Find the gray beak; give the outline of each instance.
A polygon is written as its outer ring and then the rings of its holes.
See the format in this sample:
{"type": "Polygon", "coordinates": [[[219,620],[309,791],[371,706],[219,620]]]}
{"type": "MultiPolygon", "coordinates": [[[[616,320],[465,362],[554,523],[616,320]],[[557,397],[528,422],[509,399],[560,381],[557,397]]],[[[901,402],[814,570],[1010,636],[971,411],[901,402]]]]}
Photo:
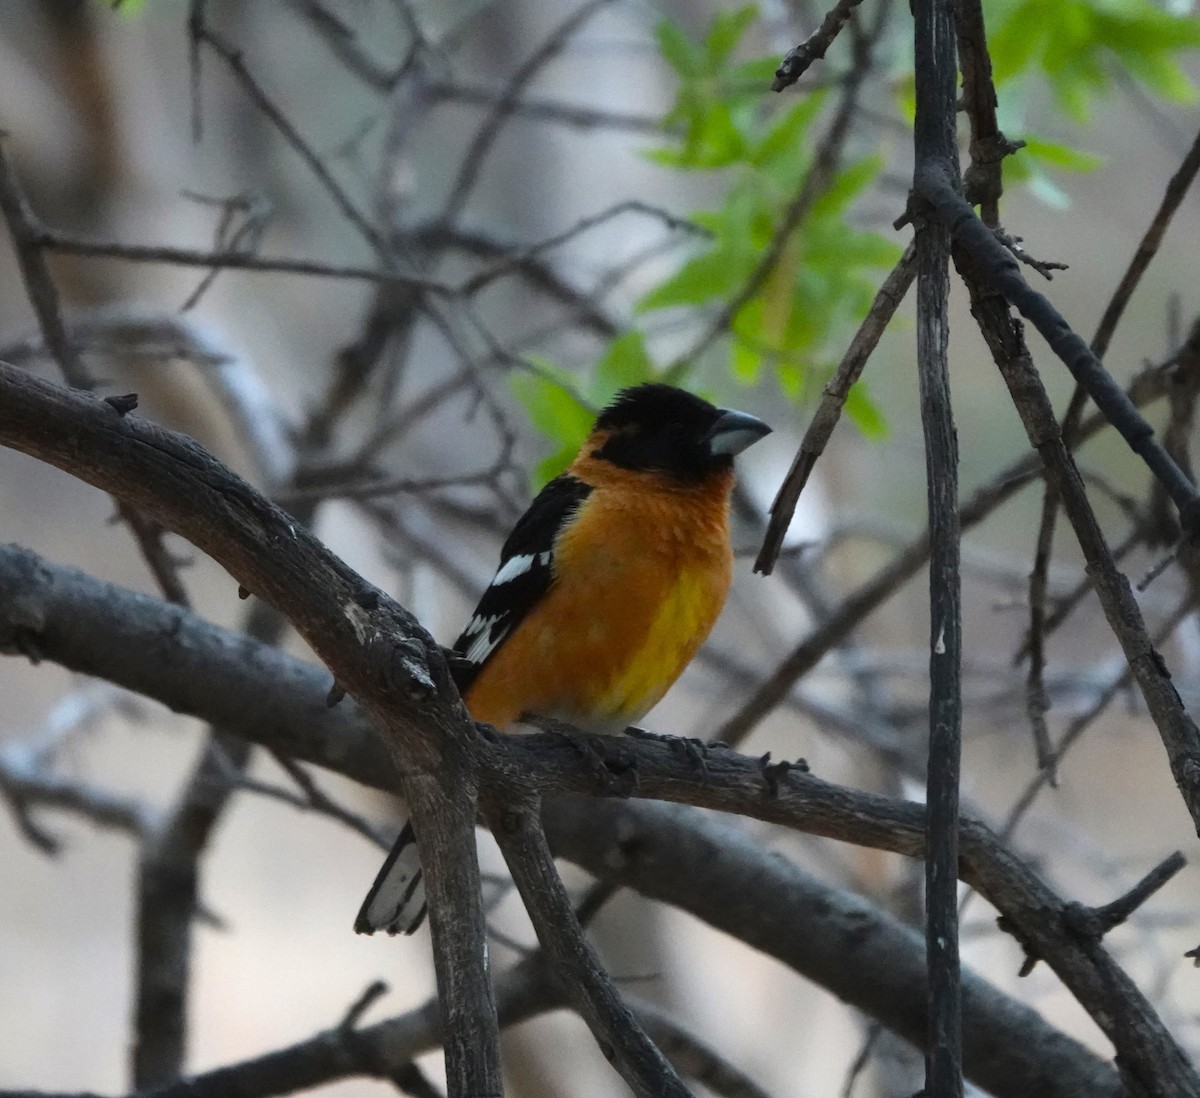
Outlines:
{"type": "Polygon", "coordinates": [[[757,417],[738,411],[720,409],[720,417],[705,437],[711,454],[732,456],[740,453],[771,432],[771,428],[757,417]]]}

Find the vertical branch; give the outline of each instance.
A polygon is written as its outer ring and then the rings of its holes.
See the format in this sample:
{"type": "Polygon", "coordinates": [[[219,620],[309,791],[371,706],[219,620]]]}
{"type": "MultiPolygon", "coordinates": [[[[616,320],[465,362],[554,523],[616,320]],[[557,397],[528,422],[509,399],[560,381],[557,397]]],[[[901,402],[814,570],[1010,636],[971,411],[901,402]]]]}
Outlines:
{"type": "Polygon", "coordinates": [[[474,781],[467,769],[444,752],[435,770],[409,774],[403,781],[403,790],[420,843],[443,1032],[448,1098],[500,1098],[503,1092],[499,1050],[499,1025],[488,960],[487,928],[481,900],[481,886],[474,831],[476,804],[474,781]]]}
{"type": "MultiPolygon", "coordinates": [[[[958,946],[957,900],[959,777],[961,746],[961,621],[956,439],[951,407],[947,361],[950,233],[942,221],[928,217],[917,232],[918,364],[926,455],[930,538],[930,729],[927,802],[926,884],[927,888],[926,948],[929,979],[929,1039],[926,1066],[926,1094],[931,1098],[960,1098],[963,1092],[960,965],[958,946]]],[[[914,7],[916,84],[915,156],[917,176],[934,165],[960,185],[955,139],[957,70],[950,0],[918,0],[914,7]]]]}
{"type": "Polygon", "coordinates": [[[137,870],[136,893],[136,956],[134,1030],[131,1051],[133,1086],[140,1090],[175,1082],[181,1075],[186,1057],[191,960],[192,924],[198,905],[201,857],[232,793],[231,778],[238,776],[249,762],[252,747],[244,739],[210,730],[200,759],[183,794],[164,824],[142,847],[137,870]]]}

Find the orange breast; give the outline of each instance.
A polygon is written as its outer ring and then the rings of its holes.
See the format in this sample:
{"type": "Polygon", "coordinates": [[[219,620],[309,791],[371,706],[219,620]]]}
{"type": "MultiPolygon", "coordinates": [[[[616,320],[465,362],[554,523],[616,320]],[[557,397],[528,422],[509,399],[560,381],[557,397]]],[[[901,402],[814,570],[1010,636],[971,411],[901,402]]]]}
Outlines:
{"type": "Polygon", "coordinates": [[[731,562],[727,515],[731,475],[699,488],[685,488],[585,458],[572,468],[595,486],[592,494],[556,546],[553,583],[545,596],[490,659],[468,691],[465,701],[475,718],[506,728],[525,712],[562,719],[591,730],[617,730],[639,719],[662,697],[700,647],[720,612],[730,584],[731,562]]]}

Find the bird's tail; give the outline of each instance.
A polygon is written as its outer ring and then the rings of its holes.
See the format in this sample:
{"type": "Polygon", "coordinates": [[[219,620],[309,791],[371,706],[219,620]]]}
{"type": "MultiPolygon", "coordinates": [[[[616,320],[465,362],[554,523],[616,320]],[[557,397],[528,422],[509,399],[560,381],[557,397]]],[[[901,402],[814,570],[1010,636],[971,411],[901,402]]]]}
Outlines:
{"type": "Polygon", "coordinates": [[[362,934],[372,934],[378,930],[386,930],[391,936],[398,933],[411,934],[419,927],[426,913],[426,896],[415,836],[411,822],[407,822],[400,833],[363,903],[354,923],[355,932],[362,934]]]}

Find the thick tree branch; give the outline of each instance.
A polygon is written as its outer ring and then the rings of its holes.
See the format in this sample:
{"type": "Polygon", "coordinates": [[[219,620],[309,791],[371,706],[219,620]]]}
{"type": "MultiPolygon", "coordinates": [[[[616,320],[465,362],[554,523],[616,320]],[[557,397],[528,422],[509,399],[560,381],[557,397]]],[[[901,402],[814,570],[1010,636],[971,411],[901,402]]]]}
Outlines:
{"type": "MultiPolygon", "coordinates": [[[[373,733],[367,715],[349,699],[330,711],[325,704],[329,678],[320,669],[209,625],[183,610],[46,563],[27,551],[0,549],[0,651],[37,654],[76,670],[103,677],[300,759],[323,765],[378,788],[395,789],[394,766],[373,733]]],[[[921,806],[839,788],[794,770],[777,777],[771,796],[758,761],[729,752],[709,751],[705,778],[666,743],[620,739],[605,748],[615,761],[625,758],[626,782],[636,766],[638,795],[738,812],[817,834],[919,857],[924,847],[924,813],[921,806]]],[[[1059,921],[1065,906],[978,821],[967,819],[963,828],[961,876],[980,889],[1054,968],[1132,1064],[1152,1058],[1169,1067],[1183,1056],[1141,995],[1101,947],[1086,949],[1059,921]],[[1135,1028],[1109,1022],[1128,1010],[1139,1023],[1135,1028]]],[[[595,796],[598,777],[581,752],[559,736],[510,737],[495,748],[493,780],[595,796]]],[[[890,983],[872,969],[851,999],[895,1028],[907,1016],[907,1034],[920,1027],[920,1009],[897,991],[904,984],[920,1004],[924,986],[906,973],[890,983]]],[[[805,942],[826,942],[830,957],[842,955],[832,927],[808,918],[827,909],[805,895],[794,910],[763,916],[790,940],[786,950],[805,942]]],[[[757,896],[744,882],[706,885],[705,865],[715,873],[720,858],[698,861],[695,890],[709,890],[710,909],[729,896],[757,896]]],[[[736,935],[739,921],[734,907],[728,924],[705,916],[736,935]]],[[[592,869],[624,864],[610,854],[592,869]]],[[[920,970],[924,952],[919,949],[906,961],[920,970]]],[[[847,983],[859,969],[840,964],[847,983]]],[[[635,837],[625,851],[630,857],[642,842],[635,837]]],[[[1054,1093],[1034,1086],[1014,1093],[1054,1093]]],[[[827,968],[808,973],[825,983],[827,968]]],[[[560,837],[551,811],[552,841],[560,837]]],[[[984,1028],[999,1024],[989,1015],[984,1028]]],[[[592,806],[588,815],[610,809],[592,806]]],[[[843,983],[837,993],[851,998],[843,983]]]]}
{"type": "MultiPolygon", "coordinates": [[[[451,826],[443,798],[423,797],[424,780],[464,775],[477,735],[455,690],[439,647],[407,612],[341,562],[299,524],[235,476],[193,441],[131,416],[121,416],[104,401],[41,381],[0,363],[0,440],[84,477],[91,484],[111,490],[194,543],[228,569],[242,586],[260,596],[284,613],[337,679],[365,705],[401,768],[402,783],[422,784],[409,799],[420,833],[437,836],[451,826]]],[[[464,979],[460,967],[468,958],[481,967],[485,949],[482,913],[474,920],[467,913],[480,904],[474,836],[462,825],[445,833],[446,846],[435,846],[424,867],[430,895],[444,901],[431,909],[439,984],[447,1017],[471,1017],[474,1026],[447,1031],[447,1069],[452,1095],[499,1094],[498,1033],[486,980],[464,979]]],[[[452,798],[470,799],[473,781],[448,783],[452,798]]],[[[474,803],[464,805],[460,815],[473,822],[474,803]]]]}
{"type": "MultiPolygon", "coordinates": [[[[323,669],[217,627],[151,596],[125,590],[11,547],[0,549],[0,650],[18,655],[27,650],[81,672],[107,678],[262,744],[386,790],[396,786],[392,765],[363,711],[350,699],[327,709],[328,675],[323,669]]],[[[555,851],[606,878],[678,905],[790,965],[919,1045],[923,1042],[924,948],[920,938],[862,899],[821,883],[731,827],[665,806],[616,802],[557,803],[547,808],[546,821],[555,851]]],[[[1035,1093],[1061,1098],[1119,1093],[1114,1072],[1045,1023],[1035,1013],[968,974],[965,1005],[967,1074],[993,1093],[1021,1097],[1035,1093]]],[[[366,1070],[350,1062],[331,1075],[341,1047],[327,1034],[270,1056],[243,1078],[284,1079],[293,1088],[366,1070]]],[[[437,1018],[425,1011],[423,1044],[409,1043],[409,1024],[384,1023],[355,1032],[368,1048],[410,1056],[435,1046],[437,1018]]],[[[764,797],[757,761],[745,759],[749,805],[780,809],[764,797]]],[[[578,768],[576,788],[594,791],[594,778],[573,751],[559,743],[552,749],[578,768]]],[[[920,849],[920,807],[903,807],[911,852],[920,849]]],[[[502,1017],[507,1017],[510,978],[506,974],[496,992],[502,1017]]],[[[660,753],[694,784],[690,766],[667,748],[660,753]]],[[[852,807],[860,795],[842,789],[834,794],[852,807]]],[[[246,1083],[246,1096],[279,1093],[246,1083]]],[[[213,1074],[229,1084],[235,1067],[213,1074]]],[[[228,1093],[203,1085],[190,1094],[228,1093]]],[[[868,806],[889,802],[861,795],[868,806]]],[[[347,926],[354,912],[347,898],[347,926]]]]}

